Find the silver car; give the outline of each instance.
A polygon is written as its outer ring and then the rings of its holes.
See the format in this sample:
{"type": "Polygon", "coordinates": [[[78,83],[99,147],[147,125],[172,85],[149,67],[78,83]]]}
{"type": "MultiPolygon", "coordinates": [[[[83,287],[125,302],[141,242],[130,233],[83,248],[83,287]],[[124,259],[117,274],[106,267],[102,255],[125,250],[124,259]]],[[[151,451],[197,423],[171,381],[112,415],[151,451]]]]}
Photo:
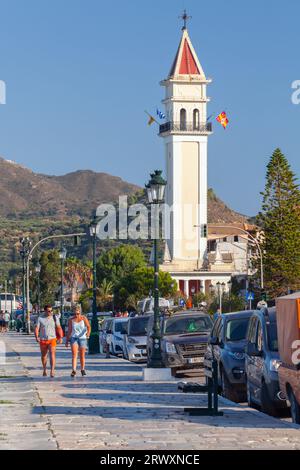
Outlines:
{"type": "Polygon", "coordinates": [[[132,362],[145,362],[147,359],[147,329],[150,316],[149,315],[143,316],[130,317],[128,323],[128,331],[124,338],[124,357],[132,362]]]}

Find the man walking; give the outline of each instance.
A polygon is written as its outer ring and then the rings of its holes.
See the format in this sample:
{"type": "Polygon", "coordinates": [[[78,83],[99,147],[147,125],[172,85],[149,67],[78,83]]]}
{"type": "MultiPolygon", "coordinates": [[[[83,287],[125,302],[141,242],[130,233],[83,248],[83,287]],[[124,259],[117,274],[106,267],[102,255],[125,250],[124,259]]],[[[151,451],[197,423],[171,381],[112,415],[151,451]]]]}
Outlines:
{"type": "Polygon", "coordinates": [[[51,369],[50,376],[54,377],[55,366],[56,362],[56,356],[57,334],[58,330],[60,333],[60,337],[58,340],[60,344],[62,341],[61,326],[58,318],[53,315],[52,307],[49,305],[44,306],[44,315],[39,316],[35,330],[35,334],[36,340],[40,345],[42,366],[43,366],[43,376],[47,376],[47,365],[48,351],[50,356],[50,363],[51,369]]]}

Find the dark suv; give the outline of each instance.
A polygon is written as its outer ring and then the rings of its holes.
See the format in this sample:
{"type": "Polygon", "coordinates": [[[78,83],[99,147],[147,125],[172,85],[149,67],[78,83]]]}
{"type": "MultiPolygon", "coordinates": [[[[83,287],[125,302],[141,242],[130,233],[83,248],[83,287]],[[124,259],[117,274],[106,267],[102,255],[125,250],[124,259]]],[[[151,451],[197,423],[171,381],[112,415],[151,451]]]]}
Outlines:
{"type": "Polygon", "coordinates": [[[276,308],[264,308],[255,312],[249,324],[248,334],[247,332],[246,357],[245,362],[246,366],[247,388],[247,395],[248,405],[252,407],[260,407],[263,412],[273,416],[280,414],[279,411],[286,408],[286,402],[277,397],[280,390],[279,385],[278,369],[281,363],[278,350],[278,345],[276,315],[276,308]]]}
{"type": "MultiPolygon", "coordinates": [[[[174,376],[177,370],[183,370],[203,367],[203,362],[204,356],[207,346],[207,342],[212,326],[212,321],[209,315],[202,312],[189,310],[178,312],[172,314],[162,313],[160,318],[161,338],[161,345],[163,362],[165,367],[170,367],[174,376]]],[[[148,323],[147,340],[147,351],[148,363],[151,356],[153,344],[152,337],[154,318],[155,317],[151,316],[148,323]]]]}
{"type": "Polygon", "coordinates": [[[232,401],[236,402],[245,401],[246,399],[245,359],[245,353],[246,335],[249,321],[254,311],[250,310],[221,315],[216,319],[208,342],[208,346],[205,358],[211,360],[213,356],[218,361],[219,380],[219,384],[222,395],[232,401]]]}

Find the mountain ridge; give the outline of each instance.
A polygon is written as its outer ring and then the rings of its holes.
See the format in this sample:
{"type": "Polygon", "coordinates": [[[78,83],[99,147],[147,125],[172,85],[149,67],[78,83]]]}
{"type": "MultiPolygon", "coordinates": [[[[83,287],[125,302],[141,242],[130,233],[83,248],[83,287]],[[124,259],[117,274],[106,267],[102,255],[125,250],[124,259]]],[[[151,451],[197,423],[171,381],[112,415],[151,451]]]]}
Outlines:
{"type": "MultiPolygon", "coordinates": [[[[90,217],[91,213],[102,203],[115,202],[121,194],[130,196],[140,192],[143,188],[133,183],[128,183],[118,176],[114,176],[104,172],[98,172],[88,169],[75,170],[63,175],[48,175],[41,173],[37,173],[30,169],[13,161],[0,157],[0,216],[14,218],[55,216],[60,219],[66,217],[76,216],[83,217],[90,217]]],[[[209,188],[208,195],[208,223],[222,223],[245,222],[247,217],[234,211],[225,204],[221,199],[217,197],[213,190],[209,188]]]]}

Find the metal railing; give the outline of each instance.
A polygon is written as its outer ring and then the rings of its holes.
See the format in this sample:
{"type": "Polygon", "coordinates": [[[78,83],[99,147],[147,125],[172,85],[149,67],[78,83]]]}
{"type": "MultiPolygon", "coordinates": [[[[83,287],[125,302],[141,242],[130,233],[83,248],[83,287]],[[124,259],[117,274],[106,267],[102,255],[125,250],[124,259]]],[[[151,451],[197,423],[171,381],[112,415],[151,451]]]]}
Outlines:
{"type": "Polygon", "coordinates": [[[192,133],[200,134],[204,134],[212,132],[212,123],[208,122],[209,123],[186,123],[180,122],[170,121],[160,125],[159,132],[161,134],[168,132],[192,133]]]}

